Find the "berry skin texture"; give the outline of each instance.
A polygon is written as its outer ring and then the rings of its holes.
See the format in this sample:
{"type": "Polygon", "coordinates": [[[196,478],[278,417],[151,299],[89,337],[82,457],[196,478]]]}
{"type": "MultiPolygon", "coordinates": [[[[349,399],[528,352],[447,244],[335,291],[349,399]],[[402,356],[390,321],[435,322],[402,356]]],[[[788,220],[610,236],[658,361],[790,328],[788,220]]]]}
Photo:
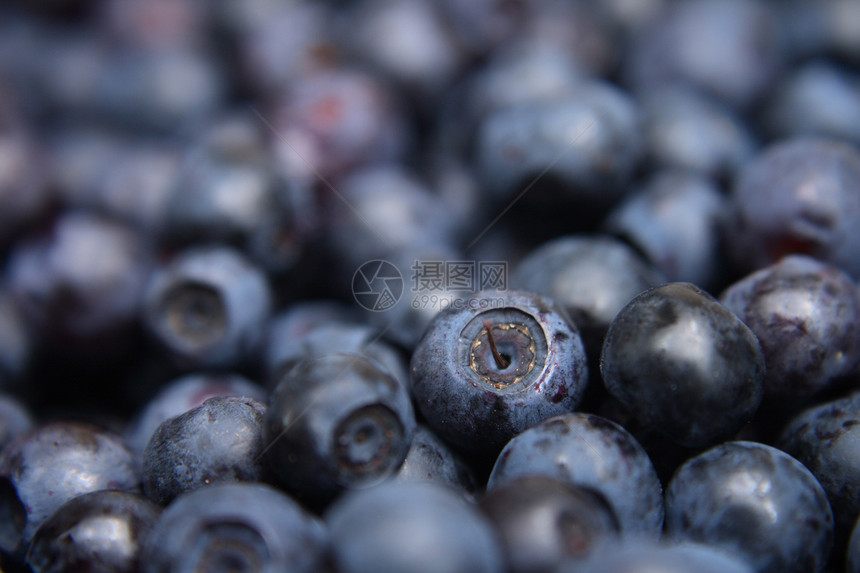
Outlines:
{"type": "Polygon", "coordinates": [[[441,311],[433,320],[416,348],[411,361],[413,392],[418,406],[431,428],[442,437],[464,451],[493,456],[515,435],[549,417],[571,411],[579,405],[587,380],[587,366],[584,348],[576,327],[552,300],[535,294],[514,291],[495,293],[487,291],[476,295],[464,304],[441,311]]]}
{"type": "Polygon", "coordinates": [[[156,502],[165,505],[181,494],[216,482],[233,481],[263,481],[267,476],[261,453],[263,449],[262,428],[265,406],[253,399],[241,397],[216,397],[205,401],[202,405],[162,423],[151,438],[143,454],[142,482],[144,492],[156,502]]]}
{"type": "Polygon", "coordinates": [[[131,424],[127,426],[124,436],[129,447],[137,456],[141,456],[152,436],[162,423],[201,405],[210,398],[221,396],[242,396],[251,398],[259,402],[265,402],[267,394],[262,387],[237,374],[189,374],[168,382],[143,408],[131,424]]]}
{"type": "Polygon", "coordinates": [[[689,447],[704,447],[734,434],[753,416],[762,401],[765,359],[755,334],[725,307],[708,294],[689,283],[669,283],[645,292],[633,299],[616,316],[605,339],[601,359],[601,371],[607,390],[647,427],[664,434],[681,445],[689,447]]]}
{"type": "Polygon", "coordinates": [[[854,392],[849,396],[816,406],[801,413],[788,423],[777,443],[778,447],[803,463],[818,479],[828,496],[835,518],[837,547],[841,546],[850,534],[851,528],[860,513],[860,496],[856,495],[860,488],[860,392],[854,392]]]}
{"type": "Polygon", "coordinates": [[[604,544],[618,537],[619,526],[613,511],[601,496],[590,490],[578,487],[544,476],[527,476],[512,481],[489,492],[480,502],[481,509],[493,523],[501,538],[507,566],[510,573],[530,573],[552,571],[565,560],[582,561],[603,550],[604,544]]]}
{"type": "Polygon", "coordinates": [[[483,573],[500,573],[504,570],[499,543],[491,525],[481,513],[453,490],[429,482],[389,482],[367,490],[351,492],[339,499],[324,515],[331,534],[333,560],[336,570],[342,573],[375,573],[383,571],[396,571],[400,573],[462,572],[483,573]]]}
{"type": "Polygon", "coordinates": [[[860,294],[849,276],[836,267],[806,256],[791,255],[770,266],[755,272],[729,287],[720,297],[721,302],[736,314],[758,337],[764,352],[767,371],[765,378],[765,400],[786,405],[798,405],[831,386],[837,379],[853,372],[860,360],[860,294]]]}
{"type": "Polygon", "coordinates": [[[856,231],[860,224],[860,152],[856,147],[834,140],[808,137],[780,141],[769,146],[745,166],[738,176],[730,197],[730,210],[725,236],[730,256],[739,267],[750,272],[776,262],[786,254],[794,253],[810,255],[838,266],[856,278],[860,276],[860,235],[856,231]]]}
{"type": "Polygon", "coordinates": [[[394,474],[405,459],[415,428],[415,420],[409,395],[405,388],[378,363],[360,355],[339,353],[307,358],[284,375],[272,394],[264,420],[264,455],[280,486],[314,508],[322,508],[345,490],[366,488],[379,483],[394,474]]]}
{"type": "Polygon", "coordinates": [[[196,573],[200,571],[258,571],[266,573],[312,573],[321,570],[322,555],[328,540],[326,528],[319,519],[310,514],[291,498],[281,492],[263,484],[238,483],[234,484],[217,484],[196,490],[178,498],[163,511],[143,545],[142,552],[143,573],[196,573]]]}
{"type": "Polygon", "coordinates": [[[800,462],[778,449],[759,443],[741,441],[723,443],[689,460],[677,470],[666,490],[666,531],[669,538],[700,542],[720,547],[733,554],[742,556],[761,573],[813,573],[822,571],[830,554],[833,531],[833,516],[824,491],[818,481],[800,462]]]}
{"type": "Polygon", "coordinates": [[[491,491],[520,477],[531,475],[547,476],[575,485],[592,489],[602,495],[611,507],[618,519],[622,534],[658,538],[662,528],[664,512],[662,487],[652,463],[639,443],[624,428],[600,416],[582,413],[570,413],[548,419],[518,435],[507,444],[499,456],[490,476],[487,489],[491,491]]]}
{"type": "Polygon", "coordinates": [[[139,478],[134,467],[132,455],[118,435],[91,426],[77,423],[57,422],[39,428],[15,440],[4,449],[0,458],[0,515],[9,516],[0,522],[0,549],[12,552],[21,541],[24,548],[38,527],[66,501],[78,495],[107,488],[133,492],[139,491],[139,478]]]}
{"type": "Polygon", "coordinates": [[[149,532],[161,512],[159,507],[141,495],[111,490],[102,490],[75,497],[64,504],[47,520],[37,530],[27,553],[27,562],[35,573],[62,573],[70,571],[125,573],[135,573],[140,571],[141,564],[139,558],[140,545],[149,532]]]}

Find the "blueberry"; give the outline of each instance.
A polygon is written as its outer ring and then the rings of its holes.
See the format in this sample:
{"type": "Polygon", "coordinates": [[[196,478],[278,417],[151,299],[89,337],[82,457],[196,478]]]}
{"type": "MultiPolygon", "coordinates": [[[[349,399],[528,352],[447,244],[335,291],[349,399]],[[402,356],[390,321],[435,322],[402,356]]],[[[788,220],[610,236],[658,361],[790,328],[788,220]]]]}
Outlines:
{"type": "Polygon", "coordinates": [[[603,206],[622,195],[642,152],[639,131],[640,118],[637,103],[624,92],[608,84],[593,81],[580,83],[569,95],[546,102],[531,102],[503,108],[488,115],[480,127],[476,146],[477,170],[493,196],[509,201],[540,176],[524,200],[531,202],[543,201],[549,213],[563,200],[579,205],[603,206]]]}
{"type": "Polygon", "coordinates": [[[860,411],[860,392],[855,392],[848,396],[810,408],[799,414],[786,425],[778,441],[779,448],[802,462],[816,477],[826,492],[834,514],[837,548],[843,547],[860,512],[860,499],[857,495],[857,489],[860,482],[860,411]]]}
{"type": "Polygon", "coordinates": [[[439,313],[433,320],[413,353],[411,363],[413,391],[418,407],[433,430],[462,450],[493,457],[513,436],[548,417],[573,410],[580,402],[587,380],[588,371],[584,349],[577,329],[551,299],[530,293],[485,291],[439,313]]]}
{"type": "Polygon", "coordinates": [[[116,350],[118,344],[126,339],[138,313],[142,295],[142,287],[151,269],[151,254],[147,239],[126,226],[101,216],[81,211],[70,211],[62,214],[54,223],[48,235],[37,234],[21,241],[12,250],[7,268],[9,292],[28,323],[44,342],[53,341],[53,345],[63,352],[85,351],[103,355],[116,350]]]}
{"type": "Polygon", "coordinates": [[[511,277],[512,287],[543,294],[553,299],[563,306],[580,330],[590,357],[598,356],[605,335],[614,317],[628,301],[645,290],[663,283],[665,279],[659,271],[621,241],[607,235],[573,235],[553,239],[527,254],[516,266],[511,277]]]}
{"type": "Polygon", "coordinates": [[[733,554],[741,555],[760,572],[798,572],[813,573],[823,570],[831,550],[833,530],[833,517],[824,490],[811,473],[798,461],[776,448],[753,442],[725,442],[689,460],[677,470],[666,491],[666,531],[670,538],[696,541],[721,547],[733,554]]]}
{"type": "Polygon", "coordinates": [[[745,123],[735,114],[731,108],[692,89],[678,86],[648,90],[642,97],[643,127],[645,134],[645,152],[647,161],[655,167],[688,170],[707,176],[730,180],[745,163],[752,158],[757,148],[755,138],[745,123]]]}
{"type": "Polygon", "coordinates": [[[412,442],[403,463],[393,478],[400,481],[428,481],[438,483],[459,490],[468,495],[474,494],[478,488],[477,479],[463,457],[424,425],[418,425],[413,436],[412,442]]]}
{"type": "Polygon", "coordinates": [[[838,268],[807,256],[794,255],[785,257],[779,262],[757,271],[730,286],[721,296],[721,301],[741,319],[758,337],[764,352],[767,372],[765,378],[765,400],[784,405],[801,405],[811,397],[832,386],[838,379],[853,372],[860,361],[860,296],[852,279],[838,268]]]}
{"type": "Polygon", "coordinates": [[[814,61],[799,68],[790,75],[775,89],[765,115],[765,122],[769,133],[775,138],[805,135],[829,136],[846,140],[855,144],[860,143],[860,76],[849,69],[820,61],[814,61]]]}
{"type": "Polygon", "coordinates": [[[137,455],[141,455],[160,424],[201,405],[210,398],[221,396],[244,396],[260,402],[265,402],[268,396],[263,388],[243,377],[235,374],[189,374],[168,382],[140,411],[132,422],[127,425],[124,435],[128,446],[137,455]]]}
{"type": "Polygon", "coordinates": [[[369,167],[355,170],[339,182],[340,197],[333,197],[327,217],[327,242],[337,263],[342,267],[345,275],[351,277],[359,266],[370,260],[394,258],[401,253],[419,247],[451,244],[453,237],[453,220],[430,190],[427,185],[401,166],[395,164],[369,167]]]}
{"type": "Polygon", "coordinates": [[[89,492],[107,488],[135,492],[139,487],[139,477],[135,470],[131,454],[119,436],[92,426],[75,423],[55,422],[38,428],[18,438],[4,448],[0,457],[0,515],[4,516],[0,530],[0,549],[11,552],[23,542],[22,548],[29,542],[38,526],[64,503],[73,497],[89,492]]]}
{"type": "Polygon", "coordinates": [[[652,464],[641,446],[624,428],[602,417],[583,413],[570,413],[548,419],[528,429],[511,440],[499,455],[488,482],[488,490],[492,490],[523,476],[534,475],[548,476],[578,486],[592,489],[604,497],[616,515],[623,534],[658,538],[662,527],[664,510],[662,487],[652,464]]]}
{"type": "Polygon", "coordinates": [[[614,208],[605,222],[605,229],[633,243],[663,273],[667,280],[690,282],[707,288],[721,280],[725,273],[725,265],[723,259],[721,229],[727,213],[728,200],[708,178],[682,171],[659,171],[645,182],[642,188],[629,195],[614,208]]]}
{"type": "Polygon", "coordinates": [[[765,359],[757,337],[738,317],[708,294],[689,283],[668,283],[641,294],[628,303],[614,319],[604,342],[601,358],[601,371],[607,390],[647,427],[664,434],[679,444],[690,447],[703,447],[729,437],[740,429],[758,409],[762,400],[765,371],[765,359]]]}
{"type": "Polygon", "coordinates": [[[239,252],[229,247],[214,246],[192,248],[181,252],[161,269],[155,272],[147,287],[145,295],[144,319],[151,334],[182,365],[188,367],[227,367],[237,365],[257,351],[262,339],[264,326],[270,312],[271,296],[266,276],[239,252]]]}
{"type": "MultiPolygon", "coordinates": [[[[389,85],[377,80],[369,74],[353,69],[344,68],[312,74],[293,83],[283,94],[277,107],[269,114],[273,128],[278,135],[272,144],[277,164],[300,181],[316,182],[318,176],[322,176],[326,181],[363,165],[395,161],[404,155],[409,146],[409,133],[408,124],[397,97],[389,85]]],[[[331,191],[324,183],[325,193],[331,191]]]]}
{"type": "Polygon", "coordinates": [[[618,537],[619,526],[613,511],[603,498],[595,492],[544,476],[527,476],[509,482],[490,491],[480,502],[480,507],[499,532],[508,569],[511,573],[549,571],[565,561],[584,561],[604,548],[604,544],[618,537]]]}
{"type": "Polygon", "coordinates": [[[263,484],[216,484],[196,490],[178,498],[165,509],[144,541],[141,554],[144,573],[188,573],[202,571],[278,571],[293,573],[309,573],[320,570],[324,551],[328,543],[328,535],[324,525],[287,495],[263,484]]]}
{"type": "Polygon", "coordinates": [[[266,149],[233,149],[242,143],[218,141],[219,133],[204,132],[197,143],[187,150],[175,179],[165,214],[165,232],[173,239],[185,243],[211,241],[238,241],[248,238],[279,206],[279,196],[290,192],[289,185],[275,172],[266,149]]]}
{"type": "Polygon", "coordinates": [[[725,235],[732,260],[741,268],[749,272],[770,264],[791,253],[807,254],[836,265],[855,277],[860,276],[860,234],[855,232],[860,221],[860,152],[854,147],[834,140],[815,138],[796,138],[777,142],[767,147],[741,171],[730,196],[730,212],[725,235]]]}
{"type": "Polygon", "coordinates": [[[420,101],[429,105],[452,80],[465,62],[463,50],[455,41],[435,3],[425,0],[411,0],[397,3],[375,0],[365,0],[353,3],[342,15],[344,25],[341,31],[344,38],[345,52],[399,84],[420,101]],[[398,30],[395,35],[390,30],[398,30]]]}
{"type": "Polygon", "coordinates": [[[331,3],[279,3],[250,5],[219,1],[212,4],[211,17],[219,28],[236,45],[239,60],[236,67],[241,74],[244,88],[259,94],[265,98],[278,97],[310,75],[335,68],[341,55],[336,42],[333,13],[331,3]]]}
{"type": "Polygon", "coordinates": [[[161,511],[159,507],[140,495],[113,490],[101,490],[74,497],[65,503],[37,529],[27,552],[27,562],[35,573],[78,571],[133,573],[141,571],[140,545],[147,536],[161,511]]]}
{"type": "Polygon", "coordinates": [[[365,488],[378,483],[394,474],[405,458],[415,429],[415,419],[408,393],[378,362],[356,354],[329,354],[304,359],[283,376],[272,394],[264,420],[264,455],[281,486],[314,507],[324,506],[344,490],[365,488]]]}
{"type": "Polygon", "coordinates": [[[637,541],[625,541],[619,544],[607,546],[603,552],[597,553],[584,565],[559,569],[558,573],[641,573],[647,572],[672,573],[752,573],[756,570],[741,558],[710,545],[689,542],[673,544],[666,543],[660,544],[637,541]]]}
{"type": "Polygon", "coordinates": [[[367,490],[348,493],[337,501],[324,515],[331,532],[333,561],[337,570],[346,573],[393,571],[404,573],[419,573],[439,571],[502,572],[504,568],[499,543],[489,522],[478,510],[455,492],[437,484],[422,482],[389,482],[367,490]]]}
{"type": "Polygon", "coordinates": [[[163,422],[152,436],[143,454],[142,481],[145,495],[164,506],[179,495],[215,482],[244,481],[263,481],[267,476],[263,459],[262,425],[266,407],[255,400],[243,397],[223,396],[208,399],[200,406],[163,422]]]}
{"type": "Polygon", "coordinates": [[[661,18],[656,19],[638,33],[633,35],[625,77],[636,90],[669,84],[689,85],[714,95],[735,106],[744,107],[754,104],[770,86],[782,67],[784,56],[780,50],[778,30],[774,11],[770,4],[757,0],[697,0],[689,2],[670,3],[661,18]]]}

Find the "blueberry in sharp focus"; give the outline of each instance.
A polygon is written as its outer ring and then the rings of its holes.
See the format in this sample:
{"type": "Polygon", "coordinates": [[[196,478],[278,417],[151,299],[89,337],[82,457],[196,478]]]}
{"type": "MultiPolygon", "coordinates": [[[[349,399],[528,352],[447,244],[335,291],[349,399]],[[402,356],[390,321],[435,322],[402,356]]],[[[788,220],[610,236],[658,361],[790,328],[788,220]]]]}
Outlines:
{"type": "Polygon", "coordinates": [[[64,504],[37,529],[27,552],[27,562],[35,573],[61,573],[72,571],[134,573],[141,571],[140,548],[161,511],[159,507],[144,497],[137,494],[112,490],[101,490],[74,497],[64,504]]]}
{"type": "Polygon", "coordinates": [[[456,492],[438,484],[423,482],[387,482],[371,489],[347,493],[326,512],[325,519],[331,533],[333,561],[337,571],[344,573],[367,573],[385,571],[396,571],[402,573],[428,573],[440,571],[467,571],[477,573],[503,572],[504,568],[499,544],[492,526],[476,507],[465,500],[456,492]]]}
{"type": "Polygon", "coordinates": [[[544,476],[526,476],[509,482],[488,492],[480,502],[480,508],[491,521],[499,533],[508,570],[513,573],[534,573],[553,570],[564,561],[583,561],[605,549],[605,542],[618,538],[619,526],[613,511],[603,498],[594,491],[544,476]]]}
{"type": "Polygon", "coordinates": [[[248,571],[296,573],[309,573],[320,571],[328,536],[325,526],[286,494],[262,484],[240,483],[236,484],[218,484],[199,489],[179,497],[164,510],[144,542],[141,555],[143,573],[196,573],[202,571],[248,571]]]}
{"type": "Polygon", "coordinates": [[[843,547],[860,512],[860,456],[860,392],[855,391],[851,395],[813,407],[798,414],[783,430],[777,443],[778,447],[804,464],[816,477],[826,492],[834,513],[836,546],[837,550],[843,547]]]}
{"type": "Polygon", "coordinates": [[[731,259],[740,268],[749,272],[775,262],[787,254],[807,254],[838,266],[856,278],[860,275],[860,233],[855,232],[860,225],[860,149],[834,139],[799,137],[773,143],[746,164],[735,181],[730,197],[730,207],[724,234],[731,259]]]}
{"type": "Polygon", "coordinates": [[[814,573],[822,571],[830,555],[833,532],[833,517],[825,492],[813,475],[800,462],[776,448],[753,442],[725,442],[689,460],[677,470],[666,490],[666,530],[669,538],[701,542],[716,546],[744,557],[758,571],[764,573],[814,573]]]}
{"type": "Polygon", "coordinates": [[[264,420],[264,456],[281,486],[314,507],[324,506],[344,490],[365,488],[377,484],[395,473],[407,454],[415,428],[415,420],[408,392],[382,365],[366,357],[355,354],[327,354],[307,358],[285,373],[272,394],[264,420]]]}
{"type": "Polygon", "coordinates": [[[400,481],[428,481],[442,484],[454,489],[459,490],[468,495],[474,494],[477,489],[477,480],[473,472],[459,453],[437,436],[427,426],[417,425],[408,453],[402,464],[393,478],[400,481]]]}
{"type": "Polygon", "coordinates": [[[262,387],[237,374],[214,374],[198,373],[183,376],[170,381],[161,388],[158,393],[147,402],[136,416],[126,427],[124,434],[127,444],[136,456],[141,456],[150,439],[161,423],[201,405],[210,398],[221,396],[241,396],[265,403],[268,395],[262,387]]]}
{"type": "Polygon", "coordinates": [[[639,443],[623,427],[600,416],[582,413],[570,413],[548,419],[528,429],[511,440],[500,453],[489,479],[487,490],[491,491],[523,476],[536,475],[548,476],[577,486],[591,489],[602,495],[618,519],[622,534],[658,538],[662,528],[664,511],[662,487],[652,463],[639,443]]]}
{"type": "Polygon", "coordinates": [[[703,447],[730,436],[739,430],[757,410],[762,401],[765,359],[757,337],[738,317],[708,294],[689,283],[668,283],[645,292],[630,301],[615,317],[604,342],[601,358],[601,371],[607,390],[645,426],[664,434],[679,444],[690,447],[703,447]]]}
{"type": "Polygon", "coordinates": [[[753,273],[730,286],[720,297],[721,302],[737,315],[757,336],[763,349],[767,370],[764,381],[766,402],[786,406],[797,406],[831,386],[842,377],[852,373],[860,361],[860,294],[855,284],[847,274],[838,268],[807,256],[792,255],[753,273]]]}
{"type": "Polygon", "coordinates": [[[413,353],[411,364],[413,391],[418,407],[433,430],[462,450],[493,457],[513,436],[551,416],[571,411],[579,404],[586,385],[588,372],[584,348],[577,329],[564,312],[550,299],[536,294],[516,291],[499,292],[485,291],[439,313],[433,320],[413,353]]]}
{"type": "Polygon", "coordinates": [[[257,351],[270,310],[271,295],[266,276],[239,252],[230,247],[215,246],[192,248],[181,252],[163,268],[155,272],[148,285],[145,296],[144,320],[154,338],[182,365],[202,367],[227,367],[241,363],[257,351]]]}
{"type": "Polygon", "coordinates": [[[551,298],[564,307],[580,330],[589,356],[598,356],[607,330],[614,317],[633,297],[650,288],[665,282],[664,275],[622,241],[607,235],[572,235],[554,239],[545,243],[529,253],[518,263],[511,276],[511,283],[514,288],[539,293],[551,298]]]}
{"type": "Polygon", "coordinates": [[[0,549],[12,552],[20,542],[28,543],[37,527],[66,501],[78,495],[107,488],[133,492],[139,490],[139,478],[135,470],[131,453],[118,435],[88,425],[65,422],[55,422],[38,428],[18,438],[7,446],[0,456],[0,516],[0,549]]]}
{"type": "Polygon", "coordinates": [[[144,493],[155,501],[163,505],[185,492],[217,482],[234,481],[263,481],[266,477],[266,467],[262,459],[262,426],[265,407],[254,399],[242,397],[225,396],[208,399],[200,406],[163,422],[152,436],[143,454],[142,479],[144,493]]]}

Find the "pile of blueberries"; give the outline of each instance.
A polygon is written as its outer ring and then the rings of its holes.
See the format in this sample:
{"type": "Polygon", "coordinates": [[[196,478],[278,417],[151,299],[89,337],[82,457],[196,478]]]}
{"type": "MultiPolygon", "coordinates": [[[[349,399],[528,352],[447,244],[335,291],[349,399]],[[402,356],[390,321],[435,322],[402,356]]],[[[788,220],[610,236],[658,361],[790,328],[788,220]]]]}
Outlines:
{"type": "Polygon", "coordinates": [[[0,572],[79,572],[860,573],[860,1],[833,0],[9,0],[0,7],[0,572]]]}

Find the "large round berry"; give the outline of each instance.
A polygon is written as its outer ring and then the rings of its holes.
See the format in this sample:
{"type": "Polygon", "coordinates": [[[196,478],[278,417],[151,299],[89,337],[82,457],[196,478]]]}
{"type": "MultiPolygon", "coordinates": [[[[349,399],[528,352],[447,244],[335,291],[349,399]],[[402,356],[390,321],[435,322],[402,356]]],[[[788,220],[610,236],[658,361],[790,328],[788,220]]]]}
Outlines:
{"type": "Polygon", "coordinates": [[[722,294],[721,301],[748,325],[759,338],[766,359],[765,400],[787,405],[801,404],[815,394],[828,388],[839,378],[852,372],[860,360],[860,295],[850,277],[836,267],[806,256],[794,255],[783,258],[780,262],[755,272],[731,286],[722,294]]]}
{"type": "Polygon", "coordinates": [[[432,428],[442,437],[464,450],[495,455],[513,436],[549,417],[573,410],[579,403],[587,381],[587,367],[584,348],[577,329],[553,301],[535,294],[519,292],[483,292],[443,311],[434,319],[414,352],[411,363],[413,390],[419,408],[432,428]]]}
{"type": "Polygon", "coordinates": [[[565,482],[597,491],[608,502],[618,519],[622,533],[647,536],[655,538],[660,535],[664,516],[662,487],[652,463],[643,448],[624,428],[600,416],[582,413],[570,413],[548,419],[518,435],[507,444],[497,460],[489,479],[488,490],[492,490],[517,478],[532,475],[549,476],[565,482]]]}
{"type": "Polygon", "coordinates": [[[839,266],[855,277],[860,276],[860,235],[856,231],[860,223],[860,151],[855,147],[837,141],[820,138],[797,138],[774,143],[749,163],[740,173],[731,195],[731,211],[725,235],[733,259],[741,267],[751,271],[775,262],[786,254],[798,253],[811,255],[839,266]]]}
{"type": "Polygon", "coordinates": [[[670,537],[721,546],[732,553],[742,555],[762,573],[814,573],[822,570],[828,559],[832,543],[833,517],[824,491],[818,481],[800,462],[776,448],[753,442],[725,442],[688,461],[676,471],[666,491],[666,528],[670,537]]]}
{"type": "Polygon", "coordinates": [[[29,547],[26,558],[28,564],[36,573],[60,573],[68,571],[110,571],[116,573],[134,573],[140,571],[140,547],[161,512],[159,507],[141,495],[106,489],[92,492],[75,497],[64,504],[38,528],[29,547]]]}
{"type": "Polygon", "coordinates": [[[800,461],[816,476],[827,494],[834,513],[837,541],[844,542],[860,512],[860,435],[860,392],[855,392],[849,396],[811,408],[796,416],[784,429],[778,443],[780,448],[800,461]]]}
{"type": "Polygon", "coordinates": [[[339,353],[306,358],[284,375],[272,395],[264,419],[264,454],[280,485],[307,503],[322,507],[346,489],[359,489],[375,485],[394,474],[406,458],[415,428],[415,420],[409,396],[403,385],[378,363],[358,354],[339,353]]]}
{"type": "Polygon", "coordinates": [[[605,339],[601,360],[601,371],[608,391],[647,427],[665,434],[681,445],[693,447],[705,446],[736,433],[758,408],[763,396],[764,357],[756,335],[730,311],[705,292],[688,283],[669,283],[642,293],[620,311],[613,322],[605,339]]]}

